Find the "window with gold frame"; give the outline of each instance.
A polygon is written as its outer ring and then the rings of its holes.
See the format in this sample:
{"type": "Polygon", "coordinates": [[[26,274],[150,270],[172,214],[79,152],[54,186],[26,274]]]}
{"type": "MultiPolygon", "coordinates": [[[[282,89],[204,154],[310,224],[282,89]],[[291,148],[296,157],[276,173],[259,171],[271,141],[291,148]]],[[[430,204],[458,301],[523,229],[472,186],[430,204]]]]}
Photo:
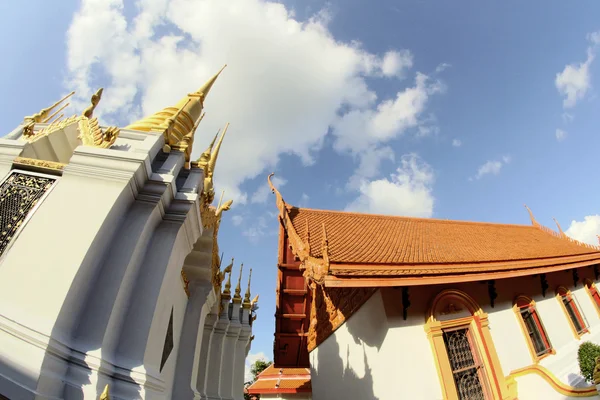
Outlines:
{"type": "Polygon", "coordinates": [[[593,282],[589,279],[585,279],[584,282],[585,287],[588,294],[591,298],[599,315],[600,315],[600,294],[594,282],[593,282]]]}
{"type": "Polygon", "coordinates": [[[579,307],[575,298],[571,292],[562,286],[557,288],[557,297],[569,322],[575,338],[579,339],[585,333],[589,332],[588,325],[579,307]]]}
{"type": "Polygon", "coordinates": [[[556,354],[553,348],[544,326],[537,310],[535,303],[531,298],[521,295],[516,298],[514,302],[513,309],[514,310],[527,341],[528,346],[533,359],[536,363],[543,358],[551,354],[556,354]]]}

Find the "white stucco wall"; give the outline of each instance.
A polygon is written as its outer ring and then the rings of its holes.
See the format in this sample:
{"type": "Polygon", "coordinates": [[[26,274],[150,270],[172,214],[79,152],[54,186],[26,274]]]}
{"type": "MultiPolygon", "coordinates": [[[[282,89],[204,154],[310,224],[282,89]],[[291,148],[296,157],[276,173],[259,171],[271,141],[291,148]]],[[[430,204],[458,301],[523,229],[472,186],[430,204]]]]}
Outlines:
{"type": "MultiPolygon", "coordinates": [[[[519,322],[512,308],[514,299],[523,293],[536,301],[537,309],[556,353],[543,359],[538,363],[559,379],[564,385],[582,388],[591,386],[581,378],[577,361],[577,349],[584,340],[600,344],[600,317],[595,305],[583,286],[583,278],[594,279],[591,268],[583,268],[579,270],[580,282],[574,288],[571,271],[547,274],[548,288],[545,298],[541,293],[539,277],[526,277],[496,281],[497,296],[493,309],[490,304],[487,284],[481,283],[416,287],[410,289],[410,305],[406,322],[402,317],[401,291],[397,289],[380,289],[348,320],[310,354],[313,392],[313,398],[375,399],[383,400],[403,398],[412,399],[442,399],[442,394],[431,346],[424,329],[425,317],[429,304],[438,293],[445,289],[454,288],[469,294],[489,316],[489,329],[501,364],[503,376],[508,376],[511,372],[534,364],[519,322]],[[572,290],[589,325],[590,333],[584,334],[580,340],[575,339],[564,311],[555,296],[555,289],[560,285],[572,290]]],[[[517,377],[519,400],[550,399],[566,399],[570,397],[559,393],[545,380],[538,375],[529,374],[517,377]]]]}

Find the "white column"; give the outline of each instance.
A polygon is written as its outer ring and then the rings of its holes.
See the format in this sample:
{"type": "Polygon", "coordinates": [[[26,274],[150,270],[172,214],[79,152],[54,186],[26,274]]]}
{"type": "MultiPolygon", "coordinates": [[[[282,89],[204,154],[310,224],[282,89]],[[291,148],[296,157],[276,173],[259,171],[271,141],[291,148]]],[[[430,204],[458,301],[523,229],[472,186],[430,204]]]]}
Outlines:
{"type": "Polygon", "coordinates": [[[251,304],[244,302],[242,309],[242,314],[240,334],[235,345],[234,370],[232,385],[233,400],[244,400],[244,394],[243,396],[245,370],[246,350],[246,346],[248,345],[252,331],[252,328],[249,323],[251,304]]]}
{"type": "Polygon", "coordinates": [[[218,319],[215,325],[210,344],[209,356],[207,368],[206,383],[207,400],[221,400],[219,393],[222,366],[221,365],[224,340],[230,322],[229,320],[228,311],[231,295],[221,294],[221,302],[222,308],[218,319]]]}
{"type": "Polygon", "coordinates": [[[211,344],[213,340],[214,329],[218,320],[219,304],[217,301],[214,309],[207,314],[204,322],[200,348],[198,354],[198,358],[192,378],[192,385],[194,392],[194,400],[207,400],[207,378],[209,367],[209,363],[211,344]]]}
{"type": "Polygon", "coordinates": [[[195,396],[192,387],[192,376],[197,343],[201,344],[204,331],[204,324],[203,311],[208,296],[212,291],[212,283],[209,281],[190,281],[189,287],[190,295],[186,309],[180,340],[175,373],[171,392],[172,394],[172,399],[191,399],[195,396]]]}
{"type": "Polygon", "coordinates": [[[242,326],[239,317],[242,299],[237,293],[233,298],[232,307],[232,311],[229,325],[224,342],[224,346],[222,354],[221,371],[220,388],[219,393],[222,400],[233,400],[232,386],[234,371],[234,361],[236,345],[240,332],[242,326]]]}

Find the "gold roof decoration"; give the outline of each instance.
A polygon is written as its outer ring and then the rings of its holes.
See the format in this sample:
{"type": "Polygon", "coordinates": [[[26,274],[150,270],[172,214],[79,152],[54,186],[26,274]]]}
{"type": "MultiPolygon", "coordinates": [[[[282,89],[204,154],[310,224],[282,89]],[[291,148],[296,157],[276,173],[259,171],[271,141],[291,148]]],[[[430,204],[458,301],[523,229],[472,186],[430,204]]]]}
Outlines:
{"type": "MultiPolygon", "coordinates": [[[[41,110],[37,113],[30,116],[24,117],[23,124],[25,125],[24,134],[25,137],[30,137],[34,135],[33,129],[36,123],[48,123],[53,118],[60,112],[70,105],[70,103],[65,104],[53,113],[50,116],[50,114],[57,106],[70,97],[76,92],[72,91],[56,102],[50,106],[41,110]]],[[[57,121],[61,119],[63,115],[62,115],[57,118],[57,121]]]]}
{"type": "Polygon", "coordinates": [[[104,89],[100,88],[91,97],[91,105],[86,108],[80,116],[74,115],[62,120],[63,114],[59,116],[47,126],[35,132],[33,130],[35,123],[42,122],[48,122],[62,110],[70,104],[65,104],[51,115],[49,115],[51,111],[66,99],[74,94],[75,92],[70,93],[49,107],[40,111],[36,114],[24,118],[25,127],[24,131],[24,135],[27,141],[31,143],[73,124],[77,124],[79,133],[78,137],[84,146],[104,148],[108,148],[114,144],[120,132],[119,127],[109,127],[102,129],[99,124],[98,119],[92,116],[95,109],[100,101],[104,89]]]}
{"type": "Polygon", "coordinates": [[[215,196],[213,182],[214,173],[220,149],[230,123],[227,123],[224,128],[222,133],[215,145],[215,142],[219,133],[214,138],[207,149],[202,154],[199,159],[192,163],[192,166],[202,168],[204,171],[204,192],[203,190],[205,204],[209,205],[213,202],[215,196]]]}
{"type": "Polygon", "coordinates": [[[126,129],[129,129],[148,132],[153,131],[164,132],[166,145],[175,150],[181,151],[185,153],[186,162],[189,162],[191,154],[194,136],[195,127],[201,119],[202,113],[204,106],[204,101],[220,74],[226,66],[224,67],[195,92],[189,94],[178,102],[175,106],[168,107],[158,112],[146,117],[127,126],[126,129]],[[167,135],[165,128],[165,124],[169,118],[174,118],[171,134],[167,135]]]}
{"type": "Polygon", "coordinates": [[[243,302],[243,307],[248,309],[251,308],[252,304],[250,299],[251,293],[251,285],[252,271],[252,267],[249,271],[249,274],[248,283],[243,302]]]}
{"type": "Polygon", "coordinates": [[[105,385],[104,389],[101,395],[100,396],[99,400],[110,400],[109,389],[109,384],[105,385]]]}
{"type": "Polygon", "coordinates": [[[243,270],[243,262],[240,267],[240,271],[237,284],[235,289],[235,293],[233,297],[233,301],[239,304],[242,300],[241,293],[241,282],[243,270]]]}
{"type": "Polygon", "coordinates": [[[224,278],[226,274],[227,276],[227,281],[226,281],[224,289],[222,293],[223,296],[230,296],[231,292],[231,276],[233,265],[234,260],[232,257],[232,260],[230,264],[224,269],[221,276],[224,278]]]}

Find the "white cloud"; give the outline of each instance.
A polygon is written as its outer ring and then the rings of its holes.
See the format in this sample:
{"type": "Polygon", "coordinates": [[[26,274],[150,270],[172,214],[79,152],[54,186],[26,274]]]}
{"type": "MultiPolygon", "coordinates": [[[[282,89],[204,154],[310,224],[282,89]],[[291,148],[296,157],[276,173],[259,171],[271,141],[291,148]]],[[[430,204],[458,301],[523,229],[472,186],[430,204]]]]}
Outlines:
{"type": "Polygon", "coordinates": [[[370,146],[363,150],[358,154],[359,164],[354,173],[350,178],[346,187],[351,190],[358,190],[361,186],[364,180],[372,178],[379,174],[381,165],[383,161],[394,161],[395,157],[394,151],[388,146],[380,147],[370,146]]]}
{"type": "Polygon", "coordinates": [[[359,197],[347,206],[347,210],[352,211],[393,215],[425,217],[431,217],[433,213],[434,199],[432,192],[432,187],[434,180],[434,173],[431,167],[415,154],[408,154],[401,157],[401,164],[390,177],[372,181],[365,180],[361,183],[359,197]]]}
{"type": "Polygon", "coordinates": [[[453,139],[452,144],[452,146],[457,147],[461,147],[462,143],[462,141],[458,139],[453,139]]]}
{"type": "MultiPolygon", "coordinates": [[[[490,160],[485,163],[478,168],[477,173],[474,178],[475,179],[480,179],[486,175],[498,175],[504,165],[509,164],[512,160],[511,155],[506,155],[501,157],[501,159],[497,160],[490,160]]],[[[473,181],[473,177],[468,179],[473,181]]]]}
{"type": "MultiPolygon", "coordinates": [[[[259,188],[254,192],[250,198],[250,203],[266,203],[267,200],[271,192],[268,182],[265,179],[263,183],[259,184],[259,188]]],[[[277,176],[272,177],[272,182],[275,187],[279,189],[287,183],[287,180],[277,176]]]]}
{"type": "Polygon", "coordinates": [[[600,215],[593,215],[589,216],[585,216],[583,221],[577,221],[573,220],[568,229],[564,232],[572,238],[580,241],[586,243],[593,245],[598,245],[598,239],[596,235],[600,235],[600,215]]]}
{"type": "Polygon", "coordinates": [[[268,363],[269,359],[263,352],[260,352],[256,353],[249,353],[245,361],[245,373],[244,382],[248,382],[252,380],[253,378],[251,371],[251,368],[254,363],[259,360],[267,361],[268,363]]]}
{"type": "Polygon", "coordinates": [[[395,97],[378,103],[375,92],[369,89],[365,77],[401,76],[412,66],[412,54],[407,50],[392,50],[383,55],[371,54],[355,42],[342,42],[333,37],[327,26],[332,17],[324,10],[305,21],[298,21],[283,4],[258,0],[139,0],[132,19],[125,18],[123,0],[83,0],[81,9],[75,14],[67,35],[68,55],[68,87],[78,90],[74,101],[78,107],[86,106],[93,89],[102,84],[106,89],[97,113],[105,122],[122,124],[174,104],[185,94],[199,87],[224,64],[229,64],[206,100],[206,116],[198,131],[192,155],[197,157],[212,137],[213,133],[227,122],[232,123],[223,146],[215,175],[216,190],[227,189],[227,197],[244,204],[248,196],[238,188],[242,182],[268,172],[276,165],[281,154],[297,154],[306,165],[312,162],[314,153],[320,149],[330,126],[334,125],[335,147],[340,151],[350,149],[358,153],[365,143],[375,144],[389,140],[420,124],[419,118],[432,94],[442,92],[443,84],[417,72],[415,85],[399,92],[395,97]],[[337,116],[340,109],[348,110],[343,116],[337,116]],[[359,132],[358,127],[369,127],[366,132],[359,132]],[[355,119],[360,122],[357,127],[351,124],[355,119]]]}
{"type": "Polygon", "coordinates": [[[596,45],[600,44],[600,31],[596,31],[587,35],[587,39],[593,44],[596,45]]]}
{"type": "Polygon", "coordinates": [[[384,55],[381,66],[381,70],[383,75],[389,77],[393,76],[402,77],[407,69],[410,69],[413,65],[413,57],[409,50],[403,50],[401,51],[389,51],[384,55]]]}
{"type": "Polygon", "coordinates": [[[555,80],[555,85],[560,94],[566,98],[563,101],[563,108],[571,108],[575,106],[578,100],[584,98],[586,94],[591,87],[590,66],[594,59],[595,58],[594,49],[591,47],[587,49],[587,58],[585,62],[577,63],[566,65],[562,72],[557,74],[555,80]]]}
{"type": "Polygon", "coordinates": [[[564,123],[568,123],[573,121],[574,117],[572,114],[565,112],[562,114],[562,118],[564,123]]]}
{"type": "Polygon", "coordinates": [[[310,196],[303,192],[300,200],[298,204],[299,207],[308,207],[308,203],[310,199],[310,196]]]}
{"type": "Polygon", "coordinates": [[[334,148],[339,151],[347,150],[357,153],[370,145],[389,141],[399,136],[409,129],[421,126],[431,127],[428,119],[420,119],[425,109],[431,95],[445,91],[445,86],[439,81],[433,80],[424,74],[416,73],[415,85],[397,93],[395,98],[382,101],[375,108],[363,109],[354,109],[340,117],[334,124],[333,134],[336,138],[334,148]]]}
{"type": "Polygon", "coordinates": [[[451,64],[446,63],[442,63],[438,65],[435,70],[436,73],[440,73],[442,72],[446,69],[451,67],[451,64]]]}
{"type": "Polygon", "coordinates": [[[244,219],[244,217],[240,215],[233,215],[231,218],[234,226],[239,226],[243,223],[244,219]]]}
{"type": "Polygon", "coordinates": [[[566,133],[565,131],[560,129],[556,129],[555,135],[557,140],[557,141],[561,141],[565,139],[567,135],[567,131],[566,133]]]}

